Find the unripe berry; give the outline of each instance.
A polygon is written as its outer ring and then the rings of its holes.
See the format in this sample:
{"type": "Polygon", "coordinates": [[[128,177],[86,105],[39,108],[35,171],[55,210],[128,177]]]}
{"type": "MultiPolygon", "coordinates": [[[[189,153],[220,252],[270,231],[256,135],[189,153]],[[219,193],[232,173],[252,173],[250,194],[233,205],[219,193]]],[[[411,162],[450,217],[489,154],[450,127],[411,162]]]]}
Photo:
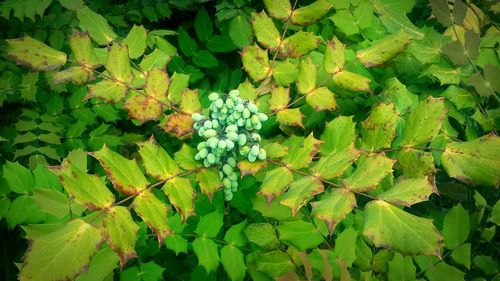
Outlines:
{"type": "Polygon", "coordinates": [[[208,97],[211,102],[215,101],[219,99],[219,95],[217,93],[213,92],[214,93],[211,93],[208,97]]]}

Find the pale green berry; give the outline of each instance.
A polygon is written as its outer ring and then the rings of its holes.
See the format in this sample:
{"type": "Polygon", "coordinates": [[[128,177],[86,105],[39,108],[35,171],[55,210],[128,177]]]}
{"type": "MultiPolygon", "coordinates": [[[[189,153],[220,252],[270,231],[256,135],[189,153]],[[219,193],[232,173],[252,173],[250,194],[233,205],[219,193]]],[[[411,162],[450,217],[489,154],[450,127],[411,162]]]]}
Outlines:
{"type": "Polygon", "coordinates": [[[203,117],[201,114],[197,113],[193,113],[192,116],[192,120],[196,122],[200,121],[204,118],[203,117]]]}
{"type": "Polygon", "coordinates": [[[208,96],[209,100],[213,102],[214,101],[215,101],[219,99],[219,97],[218,93],[212,92],[214,93],[212,93],[208,96]]]}
{"type": "Polygon", "coordinates": [[[262,148],[260,148],[258,155],[258,159],[263,160],[265,160],[267,156],[266,151],[262,148]]]}

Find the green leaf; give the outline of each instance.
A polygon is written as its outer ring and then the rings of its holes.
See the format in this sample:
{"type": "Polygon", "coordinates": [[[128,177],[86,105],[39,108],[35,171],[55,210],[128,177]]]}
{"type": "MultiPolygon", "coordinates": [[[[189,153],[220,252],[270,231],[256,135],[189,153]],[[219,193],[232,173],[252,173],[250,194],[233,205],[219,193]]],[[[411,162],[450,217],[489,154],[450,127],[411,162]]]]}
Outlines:
{"type": "Polygon", "coordinates": [[[25,1],[4,1],[0,7],[0,11],[3,12],[1,16],[9,20],[9,16],[12,9],[14,12],[14,16],[24,23],[24,17],[30,18],[34,23],[36,19],[36,15],[43,17],[45,10],[49,7],[53,0],[27,0],[25,1]]]}
{"type": "Polygon", "coordinates": [[[280,86],[277,86],[272,88],[271,97],[269,101],[269,109],[273,111],[275,111],[279,110],[283,108],[287,105],[290,100],[290,88],[284,88],[280,86]]]}
{"type": "Polygon", "coordinates": [[[460,110],[466,108],[474,108],[476,104],[476,102],[474,96],[469,92],[461,88],[454,85],[450,85],[446,90],[441,93],[441,96],[445,97],[445,98],[453,103],[458,110],[460,110]]]}
{"type": "Polygon", "coordinates": [[[22,194],[28,193],[29,191],[33,190],[35,182],[32,172],[17,162],[6,161],[2,168],[3,173],[3,177],[7,183],[11,191],[22,194]]]}
{"type": "Polygon", "coordinates": [[[194,157],[197,152],[198,151],[194,148],[184,143],[183,144],[180,150],[175,153],[174,154],[174,159],[175,161],[182,169],[187,170],[191,170],[199,168],[201,166],[200,162],[195,160],[194,157]]]}
{"type": "Polygon", "coordinates": [[[280,203],[288,207],[292,210],[292,216],[295,216],[301,207],[304,205],[316,195],[324,191],[323,185],[321,181],[315,177],[311,176],[306,176],[308,177],[303,177],[298,180],[293,182],[290,186],[287,192],[281,197],[280,203]]]}
{"type": "Polygon", "coordinates": [[[336,25],[337,28],[343,33],[347,36],[350,36],[359,33],[359,29],[358,25],[352,24],[357,21],[356,20],[351,12],[347,10],[338,10],[334,15],[328,18],[336,25]]]}
{"type": "Polygon", "coordinates": [[[322,236],[312,223],[307,222],[300,220],[295,220],[297,221],[284,222],[277,226],[276,228],[279,234],[280,240],[288,243],[294,246],[303,251],[309,249],[313,248],[317,246],[323,242],[322,236]]]}
{"type": "Polygon", "coordinates": [[[425,274],[429,281],[449,281],[464,280],[465,273],[459,270],[455,267],[449,265],[443,262],[439,262],[441,263],[438,263],[434,266],[428,269],[425,274]]]}
{"type": "MultiPolygon", "coordinates": [[[[286,87],[295,82],[299,74],[299,69],[297,65],[294,61],[288,59],[284,61],[276,61],[273,67],[272,74],[277,84],[280,86],[286,87]]],[[[271,97],[270,103],[273,99],[271,97]]]]}
{"type": "Polygon", "coordinates": [[[455,248],[450,256],[455,263],[465,266],[468,269],[470,269],[471,257],[471,243],[466,243],[461,245],[460,245],[456,248],[455,248]]]}
{"type": "Polygon", "coordinates": [[[89,68],[94,68],[98,66],[99,62],[94,51],[90,37],[87,32],[79,32],[75,30],[69,38],[69,45],[72,51],[74,58],[74,60],[80,64],[89,68]]]}
{"type": "Polygon", "coordinates": [[[372,240],[376,247],[382,247],[391,248],[401,253],[411,255],[432,255],[439,256],[443,239],[432,223],[432,220],[419,217],[412,215],[389,203],[379,200],[369,202],[365,207],[365,221],[363,234],[372,240]]]}
{"type": "Polygon", "coordinates": [[[282,46],[282,56],[287,57],[299,58],[309,53],[313,50],[317,48],[318,42],[318,38],[311,32],[305,32],[300,30],[292,35],[284,39],[282,46]]]}
{"type": "Polygon", "coordinates": [[[215,56],[210,52],[206,50],[199,50],[193,57],[193,61],[197,66],[209,68],[215,67],[219,65],[219,62],[215,56]]]}
{"type": "Polygon", "coordinates": [[[67,215],[70,210],[70,206],[71,202],[69,200],[65,195],[58,191],[53,189],[35,189],[33,192],[33,200],[43,211],[55,216],[61,219],[67,215]]]}
{"type": "Polygon", "coordinates": [[[109,25],[106,19],[101,15],[96,13],[87,7],[85,7],[76,11],[77,17],[78,18],[80,27],[84,30],[88,31],[90,35],[95,42],[100,45],[109,45],[117,36],[109,25]]]}
{"type": "Polygon", "coordinates": [[[223,215],[221,211],[217,210],[215,210],[215,211],[206,215],[201,217],[199,222],[195,231],[196,233],[197,234],[206,237],[213,238],[217,236],[217,235],[220,231],[223,225],[223,215]]]}
{"type": "Polygon", "coordinates": [[[276,235],[276,233],[272,225],[268,223],[253,223],[248,225],[248,226],[244,231],[245,236],[247,237],[248,241],[254,243],[259,246],[267,250],[279,248],[280,243],[276,235]]]}
{"type": "Polygon", "coordinates": [[[321,87],[313,90],[308,93],[306,97],[306,102],[317,111],[327,110],[329,111],[335,109],[337,106],[335,95],[326,87],[321,87]]]}
{"type": "Polygon", "coordinates": [[[292,262],[287,254],[277,250],[269,252],[260,254],[259,253],[255,261],[258,270],[268,275],[273,278],[281,277],[287,273],[294,270],[296,266],[292,262]]]}
{"type": "Polygon", "coordinates": [[[128,83],[132,81],[133,77],[132,71],[130,67],[130,61],[128,53],[128,49],[127,45],[124,45],[116,43],[110,47],[108,57],[107,56],[106,68],[110,74],[116,81],[121,82],[128,83]]]}
{"type": "Polygon", "coordinates": [[[416,178],[412,179],[403,179],[387,191],[379,195],[378,198],[391,203],[400,205],[409,206],[420,202],[427,201],[429,196],[433,193],[437,193],[436,187],[430,182],[428,178],[416,178]]]}
{"type": "Polygon", "coordinates": [[[84,272],[77,277],[76,281],[93,281],[98,280],[104,276],[110,275],[117,266],[119,259],[119,257],[114,253],[110,247],[105,247],[97,252],[93,257],[91,262],[89,265],[88,271],[84,272]]]}
{"type": "Polygon", "coordinates": [[[356,170],[347,178],[342,180],[342,183],[348,188],[352,190],[360,192],[364,192],[373,189],[381,182],[383,178],[392,173],[392,166],[396,161],[392,159],[388,158],[383,154],[376,154],[367,156],[365,159],[359,160],[362,162],[357,165],[356,170]]]}
{"type": "Polygon", "coordinates": [[[491,217],[490,215],[489,221],[490,221],[496,224],[496,225],[500,225],[500,200],[498,200],[492,208],[491,217]]]}
{"type": "Polygon", "coordinates": [[[89,154],[97,159],[103,167],[114,186],[117,189],[122,193],[126,195],[133,195],[143,190],[148,186],[148,182],[136,162],[136,161],[128,159],[109,149],[105,144],[100,150],[89,154]]]}
{"type": "Polygon", "coordinates": [[[271,18],[267,16],[267,14],[263,11],[260,13],[252,13],[252,27],[256,37],[259,42],[264,46],[269,49],[277,49],[279,46],[281,37],[279,32],[273,22],[271,18]]]}
{"type": "Polygon", "coordinates": [[[390,103],[380,103],[373,109],[368,118],[363,121],[361,132],[363,144],[363,147],[369,150],[375,151],[383,148],[387,148],[391,147],[391,144],[396,135],[396,122],[398,118],[394,104],[390,103]]]}
{"type": "Polygon", "coordinates": [[[291,18],[291,23],[298,25],[308,25],[320,20],[325,16],[334,5],[333,1],[329,0],[318,0],[308,5],[301,7],[293,11],[291,18]]]}
{"type": "Polygon", "coordinates": [[[209,169],[205,169],[199,170],[201,171],[197,173],[196,180],[199,184],[202,191],[204,193],[211,199],[212,198],[214,193],[222,187],[222,183],[217,170],[213,168],[209,169]]]}
{"type": "Polygon", "coordinates": [[[242,223],[232,225],[226,232],[224,238],[224,242],[225,240],[228,244],[233,245],[239,247],[243,247],[247,242],[247,238],[243,235],[243,231],[247,228],[248,224],[247,220],[245,220],[241,222],[242,223]]]}
{"type": "Polygon", "coordinates": [[[166,65],[170,58],[170,56],[159,48],[156,48],[150,53],[144,56],[139,66],[142,70],[147,71],[148,71],[154,67],[161,69],[163,69],[166,65]]]}
{"type": "Polygon", "coordinates": [[[167,223],[167,218],[168,206],[162,201],[157,198],[151,190],[145,190],[138,194],[135,198],[132,204],[133,208],[135,211],[156,235],[160,246],[163,242],[166,237],[172,233],[170,228],[167,223]]]}
{"type": "Polygon", "coordinates": [[[397,157],[398,163],[403,173],[404,177],[409,178],[418,178],[433,175],[437,172],[434,166],[434,158],[431,153],[409,148],[404,148],[398,152],[397,157]]]}
{"type": "Polygon", "coordinates": [[[178,41],[179,47],[183,54],[189,57],[192,57],[196,52],[198,48],[198,45],[187,32],[188,31],[184,30],[181,26],[178,31],[178,41]]]}
{"type": "Polygon", "coordinates": [[[255,45],[244,47],[241,53],[242,62],[245,70],[252,79],[257,82],[266,78],[270,70],[269,58],[266,50],[261,49],[258,45],[254,44],[255,45]]]}
{"type": "Polygon", "coordinates": [[[296,83],[298,92],[302,94],[306,94],[310,92],[316,88],[316,65],[311,61],[313,60],[309,57],[306,59],[301,61],[299,68],[299,72],[296,83]]]}
{"type": "MultiPolygon", "coordinates": [[[[440,83],[440,85],[452,84],[456,84],[456,85],[460,84],[461,74],[460,70],[440,65],[434,64],[422,71],[419,77],[423,77],[426,76],[432,79],[437,79],[440,83]]],[[[471,80],[472,78],[474,76],[471,76],[471,80]]]]}
{"type": "Polygon", "coordinates": [[[27,236],[31,241],[29,249],[24,260],[24,264],[20,271],[19,276],[19,280],[58,280],[73,279],[85,269],[91,261],[91,257],[95,254],[102,240],[101,232],[95,227],[87,223],[80,219],[76,219],[56,228],[53,231],[35,236],[29,229],[25,229],[27,232],[27,236]]]}
{"type": "Polygon", "coordinates": [[[64,8],[74,11],[78,10],[84,7],[85,6],[85,2],[82,0],[58,0],[59,2],[64,8]]]}
{"type": "Polygon", "coordinates": [[[182,217],[177,213],[168,218],[168,226],[172,229],[173,233],[165,238],[164,243],[167,249],[173,250],[177,256],[180,253],[187,253],[187,248],[188,244],[187,240],[183,236],[183,231],[186,225],[182,223],[182,217]]]}
{"type": "Polygon", "coordinates": [[[398,31],[396,30],[402,29],[411,36],[416,39],[423,39],[425,35],[421,30],[410,21],[404,12],[401,12],[401,8],[397,7],[391,7],[390,3],[386,0],[373,0],[372,3],[375,10],[378,15],[380,20],[387,30],[392,33],[398,31]]]}
{"type": "Polygon", "coordinates": [[[339,257],[345,262],[347,267],[351,267],[356,258],[356,241],[358,236],[358,232],[352,228],[347,228],[341,233],[337,237],[335,243],[334,253],[339,257]]]}
{"type": "Polygon", "coordinates": [[[322,155],[326,155],[341,151],[346,148],[350,147],[354,144],[355,134],[355,124],[352,120],[352,116],[339,116],[326,124],[325,129],[323,133],[320,138],[322,142],[320,146],[320,151],[322,155]]]}
{"type": "Polygon", "coordinates": [[[469,219],[469,215],[467,211],[463,208],[460,203],[451,208],[444,217],[443,225],[441,234],[442,233],[444,237],[445,247],[448,249],[454,249],[466,241],[469,235],[470,229],[469,219]]]}
{"type": "Polygon", "coordinates": [[[441,98],[437,99],[430,97],[425,100],[426,101],[420,103],[415,110],[410,113],[407,119],[405,129],[403,133],[403,138],[401,142],[401,146],[414,146],[428,143],[433,140],[435,136],[439,133],[444,118],[446,114],[446,109],[444,105],[444,99],[441,98]]]}
{"type": "Polygon", "coordinates": [[[336,36],[332,40],[327,42],[324,54],[323,62],[323,66],[325,71],[330,74],[334,74],[342,70],[345,64],[345,45],[340,42],[336,36]]]}
{"type": "Polygon", "coordinates": [[[5,219],[9,228],[12,229],[17,225],[24,224],[28,224],[39,223],[45,219],[46,215],[34,201],[32,198],[26,195],[21,195],[11,202],[8,210],[5,215],[5,219]]]}
{"type": "Polygon", "coordinates": [[[415,275],[416,277],[416,268],[410,256],[403,257],[400,253],[395,253],[394,257],[388,264],[389,269],[388,272],[388,280],[416,280],[415,275]]]}
{"type": "Polygon", "coordinates": [[[163,186],[162,190],[168,197],[170,202],[176,209],[181,215],[183,223],[185,219],[195,214],[193,203],[195,193],[192,187],[190,180],[184,178],[176,177],[166,182],[163,186]]]}
{"type": "Polygon", "coordinates": [[[188,75],[175,72],[172,76],[171,79],[171,83],[169,88],[168,89],[168,99],[174,103],[176,103],[176,104],[180,102],[182,97],[182,93],[188,88],[190,75],[188,75]]]}
{"type": "Polygon", "coordinates": [[[370,79],[356,73],[350,72],[351,71],[342,70],[334,75],[332,79],[334,84],[346,90],[355,91],[360,91],[371,92],[369,84],[371,80],[370,79]]]}
{"type": "Polygon", "coordinates": [[[22,38],[16,39],[6,39],[7,46],[6,55],[10,59],[14,60],[17,64],[25,66],[35,71],[46,71],[53,70],[62,66],[66,63],[67,57],[65,53],[58,51],[27,35],[22,38]]]}
{"type": "Polygon", "coordinates": [[[491,134],[466,142],[456,142],[450,143],[446,145],[445,151],[441,156],[442,165],[450,176],[463,182],[477,184],[495,186],[500,183],[500,137],[491,134]]]}
{"type": "Polygon", "coordinates": [[[300,145],[296,143],[295,144],[290,142],[293,146],[288,152],[288,154],[283,160],[284,163],[288,164],[291,168],[296,169],[301,169],[307,166],[312,162],[313,158],[316,154],[318,152],[321,141],[315,139],[312,131],[305,139],[301,137],[293,137],[289,138],[289,141],[295,141],[300,142],[300,145]]]}
{"type": "Polygon", "coordinates": [[[221,262],[225,270],[228,275],[233,281],[244,280],[246,273],[247,268],[244,261],[244,255],[239,249],[232,245],[225,245],[221,250],[221,262]]]}
{"type": "Polygon", "coordinates": [[[453,18],[450,10],[449,9],[447,1],[433,0],[430,3],[432,10],[433,15],[434,15],[439,22],[446,26],[450,26],[453,22],[453,18]]]}
{"type": "Polygon", "coordinates": [[[285,190],[288,185],[293,181],[293,174],[287,168],[283,167],[277,167],[267,172],[261,187],[259,193],[265,196],[268,204],[277,196],[282,194],[285,190]]]}
{"type": "Polygon", "coordinates": [[[275,18],[282,20],[287,20],[290,15],[292,11],[292,8],[289,0],[264,0],[264,3],[270,15],[275,18]]]}
{"type": "Polygon", "coordinates": [[[337,224],[341,221],[353,210],[356,205],[356,199],[353,193],[346,189],[342,188],[335,188],[328,192],[318,201],[311,203],[312,209],[311,215],[322,220],[327,224],[329,231],[330,235],[332,235],[334,229],[337,224]]]}
{"type": "Polygon", "coordinates": [[[194,28],[197,36],[200,41],[207,41],[213,34],[213,25],[209,15],[207,11],[203,8],[199,9],[194,20],[194,28]]]}
{"type": "Polygon", "coordinates": [[[2,219],[7,213],[9,209],[10,205],[10,200],[7,198],[0,198],[0,219],[2,219]]]}
{"type": "Polygon", "coordinates": [[[103,80],[97,83],[89,85],[88,93],[87,98],[91,98],[96,97],[108,102],[113,102],[115,103],[120,101],[124,98],[128,91],[127,87],[121,83],[116,82],[109,80],[103,80]]]}
{"type": "Polygon", "coordinates": [[[476,267],[480,269],[487,275],[493,275],[498,273],[500,269],[498,262],[496,259],[490,256],[482,255],[478,255],[473,258],[473,263],[476,267]]]}
{"type": "Polygon", "coordinates": [[[279,111],[276,115],[276,119],[280,124],[288,126],[298,126],[304,128],[304,127],[302,123],[303,114],[301,113],[299,108],[296,108],[292,109],[284,109],[279,111]]]}
{"type": "Polygon", "coordinates": [[[358,51],[357,51],[356,55],[360,62],[367,67],[374,67],[379,66],[383,64],[389,60],[393,58],[405,49],[407,45],[411,42],[412,37],[406,34],[404,30],[402,29],[397,32],[389,35],[375,42],[371,47],[358,51]]]}
{"type": "Polygon", "coordinates": [[[399,81],[395,76],[386,80],[386,84],[384,89],[381,94],[382,100],[387,103],[394,103],[397,111],[401,114],[401,113],[405,113],[409,108],[414,109],[418,102],[418,97],[414,94],[407,90],[406,86],[399,81]]]}
{"type": "Polygon", "coordinates": [[[66,158],[61,166],[52,168],[52,171],[58,176],[59,180],[64,188],[73,198],[76,202],[92,210],[99,209],[104,210],[110,207],[115,201],[115,197],[106,186],[102,178],[101,178],[96,175],[91,175],[82,171],[72,163],[71,158],[66,158]]]}
{"type": "Polygon", "coordinates": [[[139,227],[134,221],[127,207],[121,206],[116,206],[108,210],[103,220],[104,234],[105,239],[114,251],[119,255],[121,268],[123,268],[129,259],[137,257],[135,246],[137,238],[137,234],[139,227]]]}
{"type": "Polygon", "coordinates": [[[179,167],[166,151],[151,137],[148,141],[139,143],[137,144],[140,148],[139,153],[147,173],[151,176],[158,180],[166,180],[178,174],[180,171],[179,167]]]}
{"type": "Polygon", "coordinates": [[[253,40],[253,36],[252,27],[247,17],[243,17],[242,15],[237,15],[230,21],[229,26],[229,36],[233,42],[238,48],[242,48],[251,44],[253,40]]]}
{"type": "Polygon", "coordinates": [[[199,265],[203,266],[208,273],[216,270],[219,264],[219,259],[218,248],[214,241],[204,237],[194,239],[192,244],[193,250],[197,257],[198,257],[199,265]]]}
{"type": "Polygon", "coordinates": [[[127,45],[130,59],[134,59],[138,58],[143,55],[146,49],[147,45],[147,30],[142,26],[136,26],[135,23],[121,44],[127,45]]]}

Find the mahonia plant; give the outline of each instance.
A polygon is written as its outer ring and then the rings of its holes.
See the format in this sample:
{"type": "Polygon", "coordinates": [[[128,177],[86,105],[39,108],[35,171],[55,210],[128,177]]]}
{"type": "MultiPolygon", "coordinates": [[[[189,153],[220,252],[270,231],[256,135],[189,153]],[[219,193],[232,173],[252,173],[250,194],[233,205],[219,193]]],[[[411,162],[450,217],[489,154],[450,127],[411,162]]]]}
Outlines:
{"type": "Polygon", "coordinates": [[[261,122],[268,120],[267,115],[259,112],[257,106],[253,103],[239,97],[239,90],[233,90],[226,94],[220,95],[214,92],[209,95],[210,105],[208,117],[197,113],[193,113],[192,118],[194,122],[193,127],[198,131],[198,135],[206,139],[197,145],[198,152],[195,156],[195,160],[203,160],[203,164],[206,168],[216,165],[220,166],[219,176],[224,186],[225,201],[230,201],[237,190],[239,174],[235,171],[237,163],[238,155],[245,157],[251,162],[258,160],[266,160],[266,151],[258,145],[262,137],[256,132],[262,128],[261,122]]]}

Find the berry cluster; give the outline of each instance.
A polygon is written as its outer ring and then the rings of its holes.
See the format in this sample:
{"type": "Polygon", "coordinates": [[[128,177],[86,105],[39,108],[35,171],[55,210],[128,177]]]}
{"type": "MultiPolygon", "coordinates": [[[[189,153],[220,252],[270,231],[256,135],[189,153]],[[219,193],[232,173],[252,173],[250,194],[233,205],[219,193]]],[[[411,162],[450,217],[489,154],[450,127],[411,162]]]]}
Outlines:
{"type": "Polygon", "coordinates": [[[238,175],[236,169],[238,154],[253,162],[258,159],[262,160],[266,159],[266,151],[257,144],[262,139],[256,131],[262,128],[261,122],[266,121],[268,118],[264,113],[259,113],[256,105],[249,101],[241,98],[238,90],[233,90],[226,94],[211,93],[208,98],[211,101],[209,118],[198,113],[194,113],[192,116],[194,123],[193,127],[204,140],[197,145],[198,152],[195,156],[195,160],[203,160],[204,167],[220,166],[219,174],[224,186],[224,190],[225,200],[231,200],[238,187],[238,175]]]}

